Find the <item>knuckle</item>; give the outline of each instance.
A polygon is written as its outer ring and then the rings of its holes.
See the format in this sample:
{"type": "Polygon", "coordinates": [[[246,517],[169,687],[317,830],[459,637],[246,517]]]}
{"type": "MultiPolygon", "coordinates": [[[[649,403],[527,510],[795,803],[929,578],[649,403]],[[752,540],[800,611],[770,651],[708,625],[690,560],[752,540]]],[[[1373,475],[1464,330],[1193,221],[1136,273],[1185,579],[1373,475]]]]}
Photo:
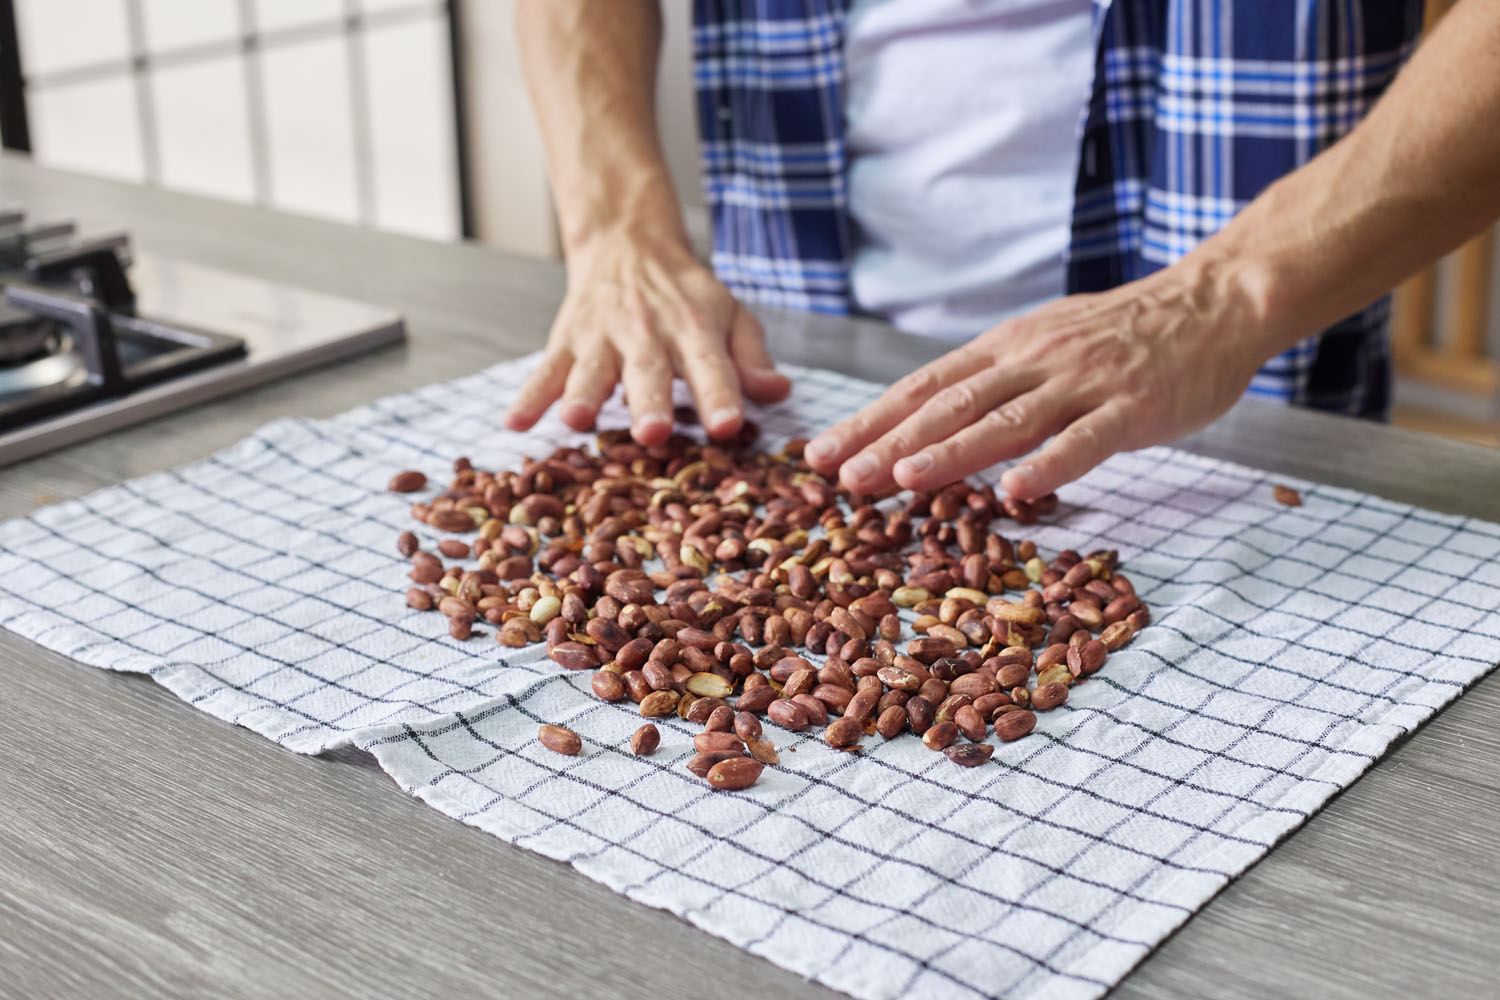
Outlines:
{"type": "Polygon", "coordinates": [[[963,435],[958,435],[940,442],[928,449],[935,459],[934,466],[934,471],[938,469],[946,469],[961,461],[964,455],[973,450],[970,446],[971,442],[966,442],[963,435]]]}
{"type": "Polygon", "coordinates": [[[567,388],[570,396],[581,401],[596,402],[608,395],[614,381],[610,374],[597,366],[583,367],[574,368],[574,373],[568,380],[567,388]]]}
{"type": "Polygon", "coordinates": [[[1023,432],[1031,425],[1031,415],[1029,409],[1023,404],[1013,401],[987,412],[982,419],[986,432],[1009,435],[1023,432]]]}
{"type": "Polygon", "coordinates": [[[950,387],[946,394],[948,398],[944,401],[944,409],[961,413],[975,413],[983,408],[977,388],[971,380],[964,380],[950,387]]]}
{"type": "Polygon", "coordinates": [[[722,376],[728,368],[728,360],[723,351],[721,345],[700,340],[688,345],[683,353],[684,360],[707,375],[722,376]]]}
{"type": "Polygon", "coordinates": [[[1068,442],[1073,449],[1084,456],[1096,456],[1102,453],[1104,444],[1103,438],[1098,428],[1091,420],[1079,420],[1070,425],[1067,432],[1068,442]]]}
{"type": "Polygon", "coordinates": [[[572,370],[573,377],[578,384],[592,386],[606,380],[608,376],[604,365],[598,359],[590,359],[577,363],[572,370]]]}
{"type": "Polygon", "coordinates": [[[565,312],[560,312],[550,327],[544,351],[544,363],[555,363],[566,359],[571,354],[571,345],[577,338],[578,323],[565,312]]]}
{"type": "Polygon", "coordinates": [[[620,303],[623,311],[637,328],[650,329],[654,324],[654,313],[644,296],[634,290],[629,290],[622,293],[620,303]]]}
{"type": "Polygon", "coordinates": [[[636,375],[643,378],[658,379],[669,377],[674,373],[669,359],[662,353],[656,350],[640,350],[633,354],[628,363],[630,370],[636,375]]]}
{"type": "Polygon", "coordinates": [[[909,432],[899,428],[890,432],[883,438],[871,446],[870,450],[879,457],[887,457],[900,458],[912,454],[917,450],[912,437],[909,432]]]}
{"type": "Polygon", "coordinates": [[[936,375],[926,368],[921,368],[899,379],[892,387],[892,392],[897,400],[907,404],[924,401],[934,393],[939,387],[936,375]]]}
{"type": "Polygon", "coordinates": [[[566,373],[570,367],[570,356],[561,348],[550,348],[530,374],[526,381],[527,385],[541,383],[566,373]]]}
{"type": "Polygon", "coordinates": [[[687,304],[681,309],[680,318],[682,328],[689,337],[696,341],[706,340],[717,336],[715,325],[709,311],[695,304],[687,304]]]}
{"type": "Polygon", "coordinates": [[[864,410],[847,419],[831,432],[841,441],[847,441],[851,439],[861,439],[867,437],[872,431],[871,421],[869,416],[864,410]]]}

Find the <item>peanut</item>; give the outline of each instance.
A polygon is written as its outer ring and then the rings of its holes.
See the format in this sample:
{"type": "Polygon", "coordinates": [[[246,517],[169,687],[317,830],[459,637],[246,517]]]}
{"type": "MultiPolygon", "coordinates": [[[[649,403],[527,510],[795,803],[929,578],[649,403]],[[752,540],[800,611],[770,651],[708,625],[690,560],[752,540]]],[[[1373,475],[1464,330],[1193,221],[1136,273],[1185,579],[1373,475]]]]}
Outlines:
{"type": "Polygon", "coordinates": [[[542,725],[539,729],[539,740],[547,748],[558,753],[568,755],[576,755],[581,751],[582,745],[580,736],[571,729],[555,725],[542,725]]]}
{"type": "MultiPolygon", "coordinates": [[[[1059,552],[1049,565],[1030,540],[1011,541],[988,527],[1000,515],[1026,525],[1056,509],[1055,496],[1025,503],[961,483],[916,498],[903,510],[844,493],[808,467],[795,443],[773,458],[755,452],[753,424],[733,440],[704,446],[678,435],[659,448],[644,449],[621,430],[599,432],[594,449],[561,448],[514,471],[489,472],[459,458],[447,490],[412,505],[413,518],[446,536],[425,553],[415,531],[401,531],[395,546],[411,563],[404,601],[416,611],[441,610],[454,637],[467,638],[480,617],[495,626],[498,643],[514,649],[545,640],[547,655],[565,669],[591,670],[590,687],[603,702],[633,701],[648,719],[676,715],[705,727],[694,774],[725,765],[719,787],[748,787],[751,769],[776,760],[758,715],[794,731],[818,726],[829,745],[850,749],[867,732],[894,740],[905,728],[968,767],[989,759],[986,730],[1007,742],[1033,731],[1036,710],[1054,707],[1151,621],[1113,550],[1059,552]],[[907,633],[898,608],[916,614],[916,638],[907,633]]],[[[424,473],[404,469],[388,485],[394,492],[416,492],[429,486],[424,473]]],[[[630,739],[633,752],[658,745],[660,733],[647,723],[630,739]]]]}
{"type": "Polygon", "coordinates": [[[660,742],[660,732],[654,724],[647,723],[639,727],[632,735],[630,739],[630,746],[632,753],[638,756],[649,755],[656,750],[660,742]]]}
{"type": "Polygon", "coordinates": [[[726,790],[741,790],[755,784],[763,770],[763,763],[751,757],[734,757],[715,764],[708,772],[707,779],[712,786],[726,790]]]}

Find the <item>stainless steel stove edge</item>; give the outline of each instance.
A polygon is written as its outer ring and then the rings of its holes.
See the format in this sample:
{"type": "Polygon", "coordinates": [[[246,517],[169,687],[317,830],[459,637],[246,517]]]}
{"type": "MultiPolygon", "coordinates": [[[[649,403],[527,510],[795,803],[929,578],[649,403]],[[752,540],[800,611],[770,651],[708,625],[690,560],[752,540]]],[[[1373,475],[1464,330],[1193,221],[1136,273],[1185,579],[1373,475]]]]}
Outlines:
{"type": "Polygon", "coordinates": [[[210,368],[121,397],[0,434],[0,468],[5,466],[116,430],[259,385],[271,380],[319,367],[382,347],[402,342],[405,338],[404,320],[393,314],[388,322],[339,341],[326,342],[266,359],[238,361],[210,368]]]}

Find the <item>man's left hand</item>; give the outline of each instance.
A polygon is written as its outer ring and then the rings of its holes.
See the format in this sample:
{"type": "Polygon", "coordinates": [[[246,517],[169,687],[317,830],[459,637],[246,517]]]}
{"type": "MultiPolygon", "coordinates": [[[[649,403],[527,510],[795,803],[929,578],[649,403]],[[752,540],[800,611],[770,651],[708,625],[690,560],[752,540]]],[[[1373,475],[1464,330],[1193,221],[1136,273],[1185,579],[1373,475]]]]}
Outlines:
{"type": "Polygon", "coordinates": [[[991,466],[1041,449],[1003,475],[1001,486],[1015,498],[1035,499],[1077,478],[1114,453],[1172,440],[1213,420],[1239,399],[1266,353],[1252,297],[1227,269],[1185,260],[1171,268],[1104,293],[1068,296],[1002,324],[897,382],[874,404],[816,438],[804,452],[813,467],[830,476],[836,473],[845,489],[867,494],[895,485],[919,491],[936,489],[991,466]]]}

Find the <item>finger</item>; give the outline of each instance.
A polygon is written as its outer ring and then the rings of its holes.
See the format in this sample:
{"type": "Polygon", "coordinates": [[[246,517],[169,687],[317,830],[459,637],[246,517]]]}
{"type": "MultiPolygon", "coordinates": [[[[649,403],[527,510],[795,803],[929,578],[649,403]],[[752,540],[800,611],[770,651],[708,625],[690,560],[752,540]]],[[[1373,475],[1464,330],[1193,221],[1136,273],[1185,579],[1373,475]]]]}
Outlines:
{"type": "Polygon", "coordinates": [[[507,411],[506,425],[510,430],[521,431],[530,429],[545,412],[561,395],[572,361],[571,356],[565,349],[546,352],[539,364],[528,377],[507,411]]]}
{"type": "Polygon", "coordinates": [[[648,447],[665,443],[670,436],[673,424],[672,387],[674,371],[667,351],[657,339],[642,339],[629,349],[623,367],[623,381],[630,406],[632,435],[637,442],[648,447]]]}
{"type": "Polygon", "coordinates": [[[741,305],[737,307],[731,327],[730,340],[730,353],[738,373],[740,384],[746,397],[759,404],[776,403],[786,398],[791,388],[790,379],[775,370],[775,363],[766,347],[763,327],[757,318],[741,305]]]}
{"type": "Polygon", "coordinates": [[[1006,460],[1023,455],[1035,448],[1067,421],[1069,413],[1060,395],[1044,386],[1024,393],[981,415],[978,419],[959,431],[898,461],[892,471],[895,482],[904,488],[916,490],[936,489],[1006,460]]]}
{"type": "Polygon", "coordinates": [[[609,397],[618,381],[619,369],[618,357],[613,348],[601,343],[598,348],[585,357],[577,358],[567,378],[560,410],[561,420],[575,430],[587,430],[593,427],[600,408],[609,397]]]}
{"type": "Polygon", "coordinates": [[[676,370],[686,379],[694,397],[702,425],[711,438],[725,438],[737,432],[743,423],[743,405],[737,373],[725,347],[723,338],[705,330],[674,344],[676,370]]]}
{"type": "Polygon", "coordinates": [[[1024,463],[1006,471],[1001,480],[1002,488],[1018,499],[1033,499],[1045,495],[1078,478],[1123,447],[1124,440],[1119,429],[1127,425],[1122,416],[1111,407],[1106,406],[1089,412],[1068,424],[1044,447],[1024,463]]]}
{"type": "MultiPolygon", "coordinates": [[[[904,377],[891,386],[876,402],[817,437],[806,446],[804,456],[815,470],[832,475],[848,459],[921,406],[948,385],[972,375],[989,362],[980,351],[961,349],[950,353],[904,377]]],[[[863,471],[857,468],[851,474],[863,471]]]]}
{"type": "MultiPolygon", "coordinates": [[[[893,467],[903,459],[914,463],[906,471],[921,474],[932,457],[925,449],[951,439],[980,420],[1010,430],[1005,439],[1038,418],[1039,399],[1027,397],[1024,407],[1018,407],[1016,397],[1036,387],[1036,376],[989,368],[949,386],[842,465],[840,472],[844,486],[854,492],[873,493],[888,487],[893,481],[893,467]]],[[[1000,443],[998,439],[981,441],[986,446],[1000,443]]]]}

